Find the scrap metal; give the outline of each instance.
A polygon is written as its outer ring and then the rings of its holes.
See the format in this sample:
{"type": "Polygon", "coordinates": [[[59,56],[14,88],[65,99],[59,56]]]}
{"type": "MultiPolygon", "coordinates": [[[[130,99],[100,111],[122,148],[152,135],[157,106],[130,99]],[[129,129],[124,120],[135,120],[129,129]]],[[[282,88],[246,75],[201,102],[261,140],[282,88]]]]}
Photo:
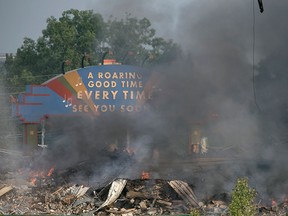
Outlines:
{"type": "Polygon", "coordinates": [[[109,190],[108,195],[106,200],[96,211],[96,212],[103,208],[104,207],[109,205],[116,201],[118,197],[119,197],[123,190],[127,182],[127,179],[117,179],[113,181],[109,190]]]}

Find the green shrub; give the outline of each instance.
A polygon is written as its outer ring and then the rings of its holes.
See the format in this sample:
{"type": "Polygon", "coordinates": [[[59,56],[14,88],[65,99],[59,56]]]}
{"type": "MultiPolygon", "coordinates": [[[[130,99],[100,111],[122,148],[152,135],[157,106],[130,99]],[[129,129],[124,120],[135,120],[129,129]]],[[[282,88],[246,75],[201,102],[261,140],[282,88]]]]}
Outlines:
{"type": "Polygon", "coordinates": [[[233,216],[251,216],[256,215],[257,211],[256,210],[256,206],[254,203],[254,199],[256,195],[256,190],[248,187],[248,178],[238,178],[235,187],[232,192],[232,200],[229,206],[229,214],[233,216]]]}
{"type": "Polygon", "coordinates": [[[198,209],[192,209],[190,213],[190,216],[200,216],[200,210],[198,209]]]}

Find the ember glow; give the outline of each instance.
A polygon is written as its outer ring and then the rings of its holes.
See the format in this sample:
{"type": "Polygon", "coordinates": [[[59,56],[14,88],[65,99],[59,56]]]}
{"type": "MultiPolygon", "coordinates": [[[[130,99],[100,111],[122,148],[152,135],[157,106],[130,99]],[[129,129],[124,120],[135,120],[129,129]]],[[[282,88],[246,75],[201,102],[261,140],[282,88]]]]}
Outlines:
{"type": "Polygon", "coordinates": [[[146,171],[142,171],[141,175],[141,179],[144,180],[149,180],[151,178],[150,173],[146,171]]]}
{"type": "Polygon", "coordinates": [[[30,171],[29,175],[30,177],[30,183],[34,185],[36,185],[37,179],[46,177],[46,176],[44,171],[30,171]]]}
{"type": "Polygon", "coordinates": [[[277,205],[277,201],[276,200],[272,198],[271,205],[273,207],[275,207],[277,205]]]}
{"type": "Polygon", "coordinates": [[[47,177],[51,177],[51,176],[53,173],[55,169],[55,166],[52,166],[48,171],[47,173],[47,171],[39,170],[32,170],[29,172],[29,176],[30,182],[32,185],[36,185],[38,179],[45,179],[47,177]]]}
{"type": "Polygon", "coordinates": [[[55,166],[51,167],[47,174],[48,177],[50,177],[53,173],[55,169],[55,166]]]}

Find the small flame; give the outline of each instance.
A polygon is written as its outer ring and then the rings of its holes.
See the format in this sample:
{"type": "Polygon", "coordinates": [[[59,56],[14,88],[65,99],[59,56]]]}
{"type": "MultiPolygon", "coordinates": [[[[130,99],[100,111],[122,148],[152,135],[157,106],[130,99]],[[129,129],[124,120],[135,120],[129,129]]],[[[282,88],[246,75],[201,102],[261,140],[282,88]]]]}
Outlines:
{"type": "Polygon", "coordinates": [[[30,171],[29,175],[30,177],[30,183],[34,185],[36,185],[37,179],[40,178],[50,177],[53,173],[55,169],[55,166],[54,166],[52,167],[51,167],[47,173],[47,176],[46,173],[47,172],[41,171],[30,171]]]}
{"type": "Polygon", "coordinates": [[[277,204],[276,200],[272,198],[272,203],[271,201],[272,206],[276,206],[277,204]]]}
{"type": "Polygon", "coordinates": [[[43,171],[30,171],[29,176],[30,174],[30,183],[34,185],[36,184],[37,178],[43,178],[45,176],[43,171]]]}
{"type": "Polygon", "coordinates": [[[36,185],[37,178],[35,177],[33,177],[30,182],[31,184],[36,185]]]}
{"type": "Polygon", "coordinates": [[[141,176],[142,181],[143,180],[147,180],[150,179],[150,173],[148,172],[142,171],[141,176]]]}
{"type": "Polygon", "coordinates": [[[50,177],[53,173],[55,169],[55,166],[51,167],[47,174],[48,177],[50,177]]]}

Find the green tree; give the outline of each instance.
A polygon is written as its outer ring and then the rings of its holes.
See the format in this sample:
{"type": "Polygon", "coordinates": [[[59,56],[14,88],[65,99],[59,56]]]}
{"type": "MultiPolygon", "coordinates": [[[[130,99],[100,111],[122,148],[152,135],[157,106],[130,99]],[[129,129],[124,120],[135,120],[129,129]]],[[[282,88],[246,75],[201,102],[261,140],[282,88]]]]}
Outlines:
{"type": "Polygon", "coordinates": [[[136,65],[151,64],[158,62],[168,62],[175,58],[176,52],[178,55],[181,51],[180,47],[171,40],[167,41],[162,38],[155,36],[156,31],[151,27],[151,23],[147,18],[139,19],[127,15],[124,20],[111,19],[104,23],[102,16],[90,10],[82,11],[72,9],[63,12],[60,18],[51,17],[47,19],[47,27],[42,32],[42,36],[35,41],[29,38],[25,38],[22,46],[18,49],[15,57],[7,58],[5,65],[7,72],[6,77],[8,85],[23,90],[24,86],[29,83],[38,84],[43,82],[61,72],[62,63],[68,60],[72,63],[65,66],[65,70],[75,69],[81,67],[81,60],[85,54],[89,54],[89,58],[85,58],[84,64],[94,65],[100,62],[103,56],[108,50],[113,51],[107,57],[115,58],[120,63],[136,65]]]}
{"type": "Polygon", "coordinates": [[[232,201],[230,205],[229,206],[229,211],[230,215],[235,216],[251,216],[256,215],[256,207],[254,203],[253,202],[256,195],[256,191],[248,186],[248,179],[246,178],[238,178],[237,181],[232,193],[232,201]]]}
{"type": "Polygon", "coordinates": [[[122,63],[128,64],[143,65],[145,62],[152,63],[168,62],[175,59],[176,54],[182,53],[180,47],[171,40],[166,41],[165,39],[156,36],[156,30],[151,27],[151,22],[147,18],[139,19],[132,17],[127,13],[125,19],[118,20],[116,19],[110,19],[107,24],[107,38],[106,42],[111,50],[115,51],[114,56],[116,59],[122,63]]]}
{"type": "Polygon", "coordinates": [[[10,86],[14,86],[17,90],[21,90],[24,84],[35,81],[33,75],[35,75],[31,72],[34,71],[35,67],[34,62],[37,57],[37,54],[35,50],[36,44],[32,39],[26,38],[25,38],[23,44],[21,48],[17,50],[17,54],[15,57],[6,55],[6,60],[5,65],[7,72],[8,82],[10,86]]]}
{"type": "MultiPolygon", "coordinates": [[[[92,10],[86,11],[80,11],[73,9],[63,12],[62,17],[57,20],[56,18],[52,17],[47,20],[47,28],[43,32],[43,37],[38,40],[38,48],[39,54],[44,54],[43,58],[47,57],[51,57],[50,61],[51,66],[55,68],[59,67],[59,63],[68,59],[70,60],[71,64],[68,68],[69,69],[79,68],[82,56],[86,53],[93,55],[95,54],[97,45],[97,41],[102,41],[105,25],[101,15],[99,14],[94,14],[92,10]]],[[[46,70],[52,70],[46,67],[46,70]]],[[[45,71],[46,74],[49,71],[45,71]]]]}
{"type": "Polygon", "coordinates": [[[8,72],[6,78],[9,85],[15,87],[19,86],[22,90],[26,84],[33,83],[41,83],[49,78],[61,73],[61,65],[65,60],[70,59],[71,65],[66,66],[66,70],[77,68],[79,68],[81,64],[81,58],[86,53],[90,53],[92,56],[95,52],[95,44],[97,40],[101,40],[103,30],[105,25],[101,15],[95,14],[91,11],[80,11],[73,9],[63,12],[62,17],[58,20],[54,17],[47,18],[47,28],[41,32],[44,34],[35,41],[29,38],[25,38],[22,46],[17,51],[15,58],[6,59],[5,66],[8,72]]]}

